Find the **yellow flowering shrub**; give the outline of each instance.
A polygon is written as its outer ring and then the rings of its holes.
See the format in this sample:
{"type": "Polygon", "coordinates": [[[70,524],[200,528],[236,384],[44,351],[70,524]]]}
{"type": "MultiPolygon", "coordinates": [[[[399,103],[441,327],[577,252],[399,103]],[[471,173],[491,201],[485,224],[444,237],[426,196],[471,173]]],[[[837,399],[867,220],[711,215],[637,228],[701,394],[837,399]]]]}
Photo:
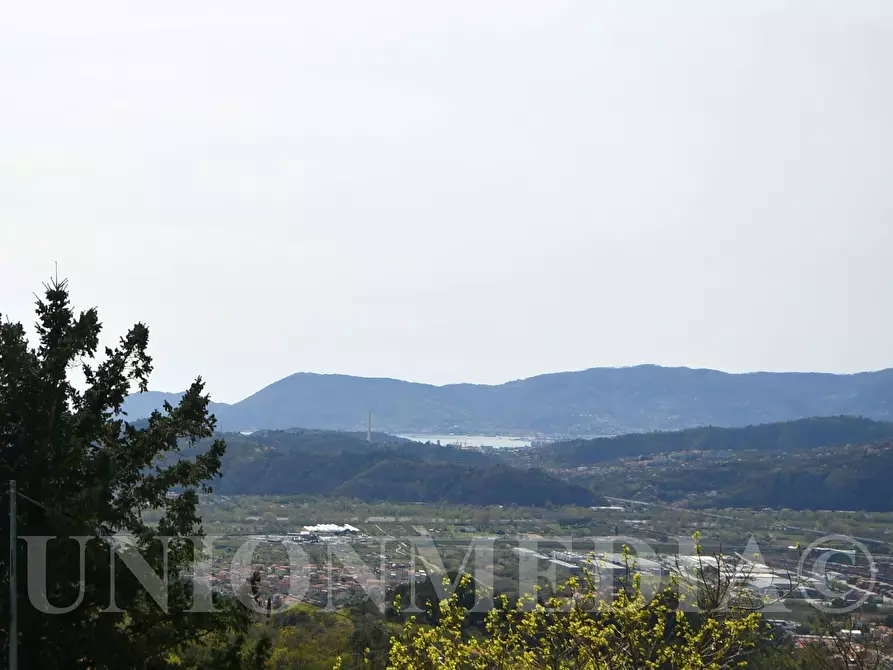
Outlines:
{"type": "MultiPolygon", "coordinates": [[[[760,640],[761,616],[754,611],[723,607],[711,611],[683,612],[679,606],[681,598],[677,580],[647,601],[642,591],[640,575],[632,575],[612,598],[604,599],[590,575],[570,580],[559,593],[542,601],[530,596],[512,604],[505,596],[496,599],[496,607],[488,613],[483,631],[465,626],[468,609],[460,605],[456,594],[438,604],[441,616],[435,626],[420,625],[413,617],[404,624],[401,634],[391,641],[389,668],[396,670],[524,669],[659,670],[719,670],[746,666],[746,658],[760,640]]],[[[464,575],[463,586],[470,584],[470,576],[464,575]]]]}

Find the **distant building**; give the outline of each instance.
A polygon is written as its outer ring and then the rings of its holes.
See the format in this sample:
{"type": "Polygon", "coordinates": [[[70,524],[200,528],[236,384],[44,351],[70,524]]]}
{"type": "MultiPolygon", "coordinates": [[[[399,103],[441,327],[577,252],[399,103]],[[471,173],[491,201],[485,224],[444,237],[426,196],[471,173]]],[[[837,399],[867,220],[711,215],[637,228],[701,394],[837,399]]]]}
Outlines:
{"type": "Polygon", "coordinates": [[[343,525],[331,524],[318,524],[310,526],[304,526],[303,529],[307,533],[319,535],[355,535],[360,533],[360,529],[348,524],[343,525]]]}

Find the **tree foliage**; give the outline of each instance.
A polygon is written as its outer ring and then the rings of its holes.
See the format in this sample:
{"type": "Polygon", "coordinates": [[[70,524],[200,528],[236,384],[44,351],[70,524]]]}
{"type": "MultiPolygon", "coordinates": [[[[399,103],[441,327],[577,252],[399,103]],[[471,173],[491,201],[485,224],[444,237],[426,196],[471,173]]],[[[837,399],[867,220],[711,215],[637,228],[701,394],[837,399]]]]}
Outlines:
{"type": "MultiPolygon", "coordinates": [[[[411,618],[399,638],[392,641],[389,667],[398,670],[431,668],[476,669],[512,668],[536,670],[548,668],[553,669],[629,670],[642,668],[719,670],[745,666],[747,655],[757,648],[762,632],[760,614],[745,610],[701,609],[695,617],[679,608],[679,590],[670,587],[648,599],[643,593],[640,576],[635,575],[611,598],[604,598],[591,578],[572,578],[562,590],[568,595],[554,595],[539,603],[530,595],[512,604],[505,596],[497,599],[497,607],[487,612],[483,634],[469,634],[464,624],[469,614],[458,593],[440,603],[436,625],[419,625],[411,618]]],[[[463,576],[467,588],[470,577],[463,576]]]]}
{"type": "MultiPolygon", "coordinates": [[[[199,377],[178,404],[153,413],[140,429],[127,423],[121,407],[132,387],[145,392],[153,362],[148,353],[149,329],[138,322],[112,347],[99,348],[102,328],[96,308],[76,313],[70,304],[67,282],[51,281],[37,303],[36,346],[31,346],[21,322],[0,322],[0,481],[16,479],[18,492],[18,536],[55,536],[46,546],[46,601],[55,608],[67,608],[76,603],[82,586],[78,569],[84,565],[83,600],[65,613],[48,613],[39,601],[32,605],[25,587],[30,572],[25,541],[18,541],[19,664],[25,668],[157,668],[180,664],[174,652],[186,642],[217,639],[222,645],[231,633],[245,630],[250,623],[246,609],[217,601],[217,613],[188,613],[193,604],[191,581],[184,579],[196,546],[185,538],[203,535],[197,512],[198,495],[218,473],[226,444],[214,439],[192,457],[169,462],[165,457],[214,434],[215,418],[208,413],[208,400],[199,377]],[[159,577],[167,554],[167,611],[157,604],[121,560],[121,553],[138,552],[159,577]],[[155,526],[143,522],[142,513],[159,508],[164,514],[155,526]],[[132,538],[114,553],[108,535],[125,534],[132,538]],[[82,558],[79,543],[67,537],[86,536],[82,558]],[[83,375],[83,385],[72,382],[75,369],[83,375]],[[174,487],[184,492],[173,500],[166,495],[174,487]],[[165,552],[161,537],[171,538],[165,552]]],[[[3,532],[0,571],[7,576],[8,539],[3,532]]],[[[231,652],[241,658],[242,648],[237,644],[231,652]]],[[[4,587],[2,611],[8,607],[4,587]]]]}

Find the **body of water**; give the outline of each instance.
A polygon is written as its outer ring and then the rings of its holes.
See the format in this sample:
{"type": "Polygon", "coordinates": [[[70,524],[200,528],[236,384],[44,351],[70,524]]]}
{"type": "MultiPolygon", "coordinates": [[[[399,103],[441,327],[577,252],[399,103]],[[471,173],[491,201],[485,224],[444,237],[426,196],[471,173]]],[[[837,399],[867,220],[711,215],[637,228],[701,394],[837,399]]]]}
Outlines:
{"type": "Polygon", "coordinates": [[[531,443],[531,439],[499,436],[463,435],[429,435],[408,434],[397,436],[403,438],[421,442],[435,442],[440,441],[441,445],[456,444],[472,447],[476,447],[487,446],[495,448],[511,448],[530,447],[531,443]]]}

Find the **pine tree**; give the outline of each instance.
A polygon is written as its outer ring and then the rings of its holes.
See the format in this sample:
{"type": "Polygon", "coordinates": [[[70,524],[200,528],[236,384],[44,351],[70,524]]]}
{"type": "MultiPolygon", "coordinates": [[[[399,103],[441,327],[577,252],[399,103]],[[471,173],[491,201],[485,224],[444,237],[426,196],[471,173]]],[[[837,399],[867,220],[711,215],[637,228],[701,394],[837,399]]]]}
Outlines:
{"type": "MultiPolygon", "coordinates": [[[[81,590],[79,570],[84,569],[83,600],[67,614],[49,614],[30,603],[26,586],[29,577],[28,550],[32,541],[18,541],[19,668],[161,668],[176,662],[175,649],[198,640],[239,640],[251,622],[247,610],[230,602],[215,602],[216,612],[192,613],[192,580],[184,579],[197,549],[186,537],[202,536],[201,521],[197,514],[198,497],[219,474],[225,443],[213,437],[215,424],[201,378],[196,379],[176,407],[166,404],[138,427],[129,422],[121,407],[130,390],[146,391],[153,361],[148,354],[149,330],[142,322],[135,325],[112,347],[100,352],[101,323],[95,307],[76,314],[70,304],[66,281],[50,281],[37,305],[37,347],[30,346],[23,324],[0,319],[0,482],[16,479],[18,491],[18,536],[89,537],[81,559],[81,547],[76,540],[51,540],[46,546],[46,595],[55,608],[74,605],[81,590]],[[167,613],[152,599],[103,536],[128,533],[133,539],[126,551],[139,552],[160,577],[164,553],[160,537],[168,537],[167,613]],[[158,525],[148,525],[141,516],[146,510],[160,510],[164,513],[158,525]],[[194,448],[200,439],[210,446],[188,459],[180,451],[186,447],[194,448]],[[84,384],[72,384],[73,370],[80,368],[84,384]],[[110,585],[110,565],[114,559],[114,593],[110,585]],[[182,492],[177,498],[166,496],[173,488],[182,492]]],[[[8,577],[8,531],[1,533],[0,574],[8,577]]],[[[7,612],[6,587],[2,588],[2,612],[7,612]]],[[[3,624],[2,643],[6,646],[8,631],[3,624]]],[[[8,515],[3,507],[4,529],[8,515]]]]}

